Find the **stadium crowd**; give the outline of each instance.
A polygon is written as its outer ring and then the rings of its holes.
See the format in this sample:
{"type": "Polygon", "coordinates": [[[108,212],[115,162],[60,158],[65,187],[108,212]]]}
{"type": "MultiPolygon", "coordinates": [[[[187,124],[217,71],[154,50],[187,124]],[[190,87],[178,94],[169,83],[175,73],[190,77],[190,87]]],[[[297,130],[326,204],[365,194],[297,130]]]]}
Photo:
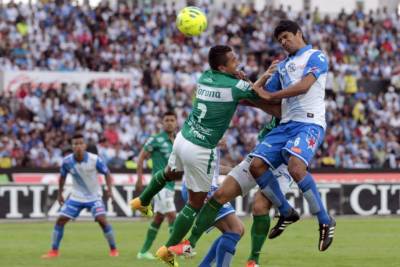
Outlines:
{"type": "MultiPolygon", "coordinates": [[[[69,137],[77,130],[83,129],[85,136],[98,150],[111,167],[124,167],[127,160],[136,158],[146,138],[160,130],[160,115],[172,107],[177,111],[180,126],[189,113],[196,79],[207,66],[207,54],[209,46],[219,43],[229,43],[242,58],[244,70],[252,80],[273,60],[283,58],[284,54],[272,36],[273,25],[281,18],[295,19],[300,23],[309,42],[325,51],[330,60],[326,97],[328,126],[323,146],[312,167],[328,166],[350,168],[400,167],[400,93],[396,84],[374,94],[357,85],[357,79],[388,80],[397,73],[396,62],[400,62],[400,16],[385,9],[365,13],[359,10],[349,14],[342,12],[335,17],[323,16],[316,10],[310,13],[295,13],[290,10],[268,8],[259,12],[246,4],[233,9],[225,8],[214,15],[206,4],[202,7],[209,13],[209,31],[197,38],[185,38],[174,28],[175,8],[164,5],[147,5],[143,8],[121,3],[114,7],[103,3],[94,9],[86,5],[76,6],[60,1],[27,5],[10,3],[0,8],[0,70],[105,71],[118,71],[130,73],[132,77],[132,86],[117,89],[112,86],[105,88],[90,82],[83,90],[77,90],[72,83],[47,85],[27,83],[16,92],[0,92],[0,167],[22,166],[43,167],[59,166],[64,153],[69,149],[69,137]]],[[[258,110],[240,107],[226,136],[228,148],[223,154],[226,160],[235,164],[256,145],[258,131],[270,117],[258,110]]]]}

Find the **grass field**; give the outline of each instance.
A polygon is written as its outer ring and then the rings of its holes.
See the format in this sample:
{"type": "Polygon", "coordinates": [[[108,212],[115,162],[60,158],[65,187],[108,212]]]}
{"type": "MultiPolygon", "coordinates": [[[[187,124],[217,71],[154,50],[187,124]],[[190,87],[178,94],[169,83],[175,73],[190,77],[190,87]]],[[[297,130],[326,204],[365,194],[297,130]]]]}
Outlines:
{"type": "MultiPolygon", "coordinates": [[[[316,222],[310,219],[305,219],[288,228],[287,232],[275,240],[267,240],[261,259],[261,266],[279,267],[344,266],[381,267],[400,266],[400,252],[399,248],[400,226],[400,217],[380,218],[376,217],[364,218],[337,218],[338,227],[335,241],[330,249],[324,253],[318,252],[317,247],[318,232],[316,222]]],[[[19,266],[41,267],[46,266],[69,267],[92,266],[97,267],[124,266],[135,267],[166,266],[159,261],[138,261],[135,256],[143,241],[147,229],[148,221],[116,221],[112,222],[116,235],[117,242],[121,255],[117,258],[111,258],[107,256],[108,250],[106,244],[99,227],[92,222],[82,221],[69,224],[66,228],[63,241],[61,245],[61,258],[50,260],[40,260],[40,255],[49,249],[50,237],[53,223],[45,222],[21,223],[0,223],[0,266],[8,267],[19,266]]],[[[235,258],[232,266],[244,266],[247,258],[250,246],[250,237],[249,232],[251,221],[248,217],[245,221],[247,233],[238,246],[235,258]]],[[[218,233],[215,229],[209,234],[205,235],[198,245],[196,258],[188,260],[179,260],[180,266],[196,266],[218,233]]],[[[157,249],[167,237],[167,230],[164,225],[152,249],[157,249]]]]}

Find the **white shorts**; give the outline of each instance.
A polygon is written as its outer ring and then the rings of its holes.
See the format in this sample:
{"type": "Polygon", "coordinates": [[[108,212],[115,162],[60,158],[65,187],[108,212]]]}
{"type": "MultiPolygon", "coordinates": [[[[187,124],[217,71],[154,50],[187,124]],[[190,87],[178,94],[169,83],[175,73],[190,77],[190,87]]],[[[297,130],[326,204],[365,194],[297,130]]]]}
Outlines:
{"type": "MultiPolygon", "coordinates": [[[[251,159],[250,157],[246,157],[243,161],[233,168],[228,175],[232,176],[239,184],[241,188],[242,196],[246,196],[252,188],[254,188],[257,184],[251,174],[249,170],[251,159]]],[[[272,171],[275,176],[278,180],[278,182],[283,193],[286,194],[290,190],[293,183],[293,180],[287,170],[287,165],[283,164],[276,169],[272,171]]]]}
{"type": "Polygon", "coordinates": [[[176,209],[174,199],[175,191],[165,188],[164,188],[153,198],[154,202],[154,212],[157,213],[165,214],[171,212],[176,212],[176,209]]]}
{"type": "Polygon", "coordinates": [[[212,179],[216,165],[216,160],[217,156],[216,149],[205,148],[192,143],[184,138],[180,131],[177,135],[173,145],[173,149],[168,162],[168,166],[175,171],[184,172],[186,184],[187,188],[195,192],[208,192],[211,187],[212,179]]]}

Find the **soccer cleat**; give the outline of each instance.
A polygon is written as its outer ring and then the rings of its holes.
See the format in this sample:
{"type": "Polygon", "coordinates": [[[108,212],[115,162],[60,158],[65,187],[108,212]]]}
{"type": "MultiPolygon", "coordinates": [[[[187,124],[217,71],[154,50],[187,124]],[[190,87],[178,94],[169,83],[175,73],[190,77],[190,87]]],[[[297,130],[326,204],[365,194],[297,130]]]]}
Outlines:
{"type": "Polygon", "coordinates": [[[111,249],[109,253],[109,256],[112,257],[118,257],[119,255],[119,251],[116,249],[111,249]]]}
{"type": "Polygon", "coordinates": [[[156,253],[157,258],[158,258],[167,264],[168,266],[173,267],[177,267],[179,266],[175,258],[174,254],[170,252],[166,246],[161,246],[156,253]]]}
{"type": "Polygon", "coordinates": [[[155,260],[156,258],[153,254],[147,251],[148,252],[142,253],[139,252],[137,255],[137,259],[142,260],[155,260]]]}
{"type": "Polygon", "coordinates": [[[246,267],[259,267],[259,265],[253,260],[249,260],[246,265],[246,267]]]}
{"type": "Polygon", "coordinates": [[[197,254],[193,251],[193,249],[189,241],[190,240],[185,240],[180,243],[174,246],[167,247],[169,248],[167,249],[174,254],[178,256],[179,256],[183,255],[184,257],[189,258],[193,257],[197,254]]]}
{"type": "Polygon", "coordinates": [[[330,216],[331,222],[328,224],[320,224],[319,230],[320,234],[318,248],[320,251],[324,251],[329,248],[333,240],[334,235],[336,226],[336,221],[331,217],[330,216]]]}
{"type": "Polygon", "coordinates": [[[135,210],[139,210],[143,216],[148,217],[152,217],[153,215],[152,207],[150,203],[148,206],[142,206],[141,201],[139,197],[132,199],[130,202],[131,209],[134,211],[135,210]]]}
{"type": "Polygon", "coordinates": [[[42,255],[41,258],[44,259],[48,259],[55,258],[59,256],[59,254],[58,250],[53,250],[53,249],[47,252],[47,253],[42,255]]]}
{"type": "Polygon", "coordinates": [[[282,216],[279,216],[279,219],[277,223],[271,230],[268,237],[270,238],[268,239],[273,239],[277,237],[284,231],[286,227],[293,223],[294,223],[300,219],[300,217],[298,213],[293,209],[291,209],[288,216],[286,217],[282,216]]]}

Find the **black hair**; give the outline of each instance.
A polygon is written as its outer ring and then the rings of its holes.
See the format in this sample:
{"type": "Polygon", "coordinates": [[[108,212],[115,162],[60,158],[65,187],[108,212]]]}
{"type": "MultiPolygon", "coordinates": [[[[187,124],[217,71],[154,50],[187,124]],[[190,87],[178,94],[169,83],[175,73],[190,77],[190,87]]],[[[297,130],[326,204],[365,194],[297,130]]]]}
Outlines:
{"type": "Polygon", "coordinates": [[[167,116],[175,116],[173,117],[177,118],[177,116],[175,112],[171,110],[168,110],[170,111],[166,111],[163,115],[163,118],[167,116]]]}
{"type": "MultiPolygon", "coordinates": [[[[278,37],[281,33],[286,31],[295,34],[299,31],[302,32],[300,27],[295,21],[289,20],[281,20],[275,28],[274,33],[275,40],[276,39],[278,39],[278,37]]],[[[304,37],[303,38],[304,40],[304,37]]]]}
{"type": "Polygon", "coordinates": [[[82,139],[84,138],[83,134],[79,133],[75,133],[72,137],[72,139],[71,140],[83,138],[82,139]]]}
{"type": "Polygon", "coordinates": [[[227,57],[226,54],[232,51],[232,48],[228,46],[224,45],[217,45],[212,47],[211,48],[209,51],[208,58],[209,64],[212,70],[219,70],[218,67],[222,65],[224,67],[227,61],[227,57]]]}

